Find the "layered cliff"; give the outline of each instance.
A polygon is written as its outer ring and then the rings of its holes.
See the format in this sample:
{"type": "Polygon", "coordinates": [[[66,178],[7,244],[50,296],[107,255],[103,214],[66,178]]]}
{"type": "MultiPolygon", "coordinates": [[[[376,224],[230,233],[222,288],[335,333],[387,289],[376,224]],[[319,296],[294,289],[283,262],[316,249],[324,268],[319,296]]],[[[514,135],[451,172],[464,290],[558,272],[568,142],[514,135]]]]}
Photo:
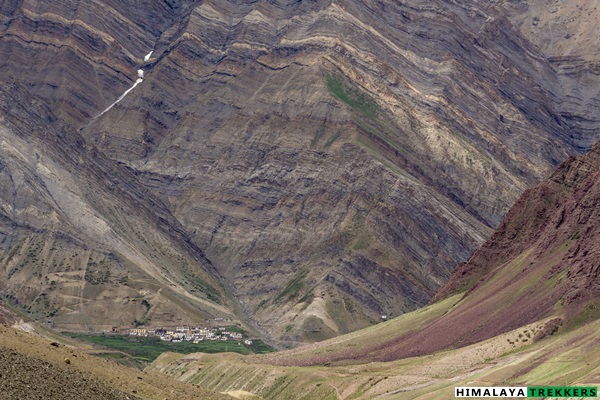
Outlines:
{"type": "Polygon", "coordinates": [[[485,244],[472,255],[468,261],[456,268],[449,281],[438,291],[434,301],[467,289],[473,291],[490,279],[501,267],[528,254],[528,263],[524,263],[523,273],[534,266],[548,268],[554,263],[544,279],[560,276],[561,289],[557,292],[563,299],[564,304],[579,303],[596,299],[600,293],[600,282],[598,278],[598,268],[600,264],[599,232],[600,216],[598,205],[600,201],[600,142],[590,152],[577,158],[571,158],[560,165],[547,181],[525,192],[508,213],[506,218],[485,244]],[[556,252],[551,262],[545,258],[556,252]]]}
{"type": "Polygon", "coordinates": [[[363,327],[386,315],[396,315],[426,304],[451,273],[489,234],[522,191],[545,176],[560,161],[583,148],[595,133],[573,130],[560,106],[566,97],[557,72],[544,54],[499,10],[484,2],[378,1],[337,3],[325,1],[209,1],[130,4],[112,1],[56,3],[10,1],[2,6],[2,75],[21,84],[69,125],[80,130],[82,140],[122,167],[177,220],[185,242],[205,252],[224,282],[230,282],[245,314],[254,316],[269,331],[289,341],[316,340],[363,327]]]}
{"type": "Polygon", "coordinates": [[[372,327],[318,343],[267,355],[230,357],[202,354],[182,355],[164,354],[146,370],[167,374],[176,379],[225,392],[245,391],[263,398],[319,399],[328,397],[366,399],[382,397],[396,399],[453,398],[456,386],[569,385],[595,385],[600,365],[600,236],[600,142],[589,153],[566,161],[543,183],[525,192],[512,208],[494,235],[461,267],[454,272],[450,281],[438,294],[436,301],[426,307],[372,327]]]}

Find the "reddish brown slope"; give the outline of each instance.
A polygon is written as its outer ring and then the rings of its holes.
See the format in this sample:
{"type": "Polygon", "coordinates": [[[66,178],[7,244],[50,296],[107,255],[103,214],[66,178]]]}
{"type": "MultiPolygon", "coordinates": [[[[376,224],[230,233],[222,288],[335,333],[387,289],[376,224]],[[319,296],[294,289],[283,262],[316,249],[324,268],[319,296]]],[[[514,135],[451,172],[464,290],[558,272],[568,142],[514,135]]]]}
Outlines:
{"type": "Polygon", "coordinates": [[[492,236],[468,261],[457,268],[446,285],[440,289],[433,301],[436,301],[469,288],[473,292],[482,282],[475,284],[477,280],[485,281],[486,275],[496,267],[515,258],[527,249],[534,249],[530,263],[538,262],[549,249],[555,248],[568,241],[573,242],[568,254],[560,262],[560,270],[569,269],[569,276],[574,279],[569,282],[570,298],[582,297],[587,298],[598,294],[598,280],[590,279],[598,274],[598,256],[599,213],[598,208],[600,196],[599,184],[600,142],[590,152],[583,156],[565,161],[547,181],[525,192],[512,208],[498,229],[492,236]],[[589,296],[582,292],[590,291],[589,296]],[[582,273],[585,278],[581,283],[582,273]]]}
{"type": "Polygon", "coordinates": [[[598,276],[600,263],[600,143],[587,155],[565,161],[547,181],[526,192],[512,208],[499,229],[473,256],[468,262],[457,269],[448,284],[440,290],[437,299],[471,286],[462,304],[448,314],[434,321],[420,331],[411,333],[373,349],[372,356],[377,359],[386,360],[421,354],[480,341],[553,314],[568,314],[578,312],[581,307],[598,298],[600,287],[598,276]]]}

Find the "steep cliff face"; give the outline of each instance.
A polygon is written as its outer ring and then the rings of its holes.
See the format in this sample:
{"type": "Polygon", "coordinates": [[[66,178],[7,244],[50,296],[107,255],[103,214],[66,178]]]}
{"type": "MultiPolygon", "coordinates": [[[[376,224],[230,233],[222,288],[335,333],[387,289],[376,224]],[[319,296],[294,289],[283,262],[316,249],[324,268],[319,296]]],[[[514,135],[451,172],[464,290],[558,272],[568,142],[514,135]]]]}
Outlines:
{"type": "Polygon", "coordinates": [[[295,7],[263,2],[242,5],[213,1],[200,4],[183,25],[164,34],[148,64],[147,78],[135,92],[85,130],[84,135],[119,160],[140,171],[142,179],[172,205],[173,212],[233,283],[258,318],[267,326],[285,328],[292,340],[319,338],[357,328],[383,314],[399,314],[422,304],[446,278],[454,262],[463,260],[525,187],[538,179],[573,148],[562,121],[553,109],[553,91],[541,87],[538,83],[554,81],[554,72],[500,15],[437,4],[344,3],[298,3],[295,7]]]}
{"type": "Polygon", "coordinates": [[[30,92],[44,100],[58,116],[78,127],[87,122],[100,110],[112,103],[118,93],[125,91],[136,75],[136,70],[159,36],[192,7],[196,3],[176,0],[135,2],[109,1],[95,2],[71,0],[58,3],[39,1],[9,0],[0,5],[0,30],[2,38],[0,45],[2,76],[14,79],[24,84],[30,92]]]}
{"type": "Polygon", "coordinates": [[[497,386],[509,384],[528,385],[583,384],[596,381],[600,364],[600,175],[600,141],[585,155],[567,160],[543,183],[525,192],[511,209],[498,229],[485,244],[478,249],[465,265],[456,269],[450,281],[428,306],[375,326],[325,341],[282,352],[238,358],[199,354],[185,356],[163,355],[146,369],[223,392],[243,389],[263,398],[324,398],[331,396],[345,398],[369,399],[384,397],[392,399],[453,398],[456,387],[481,382],[497,386]]]}
{"type": "Polygon", "coordinates": [[[572,158],[563,163],[549,179],[540,185],[527,191],[512,208],[498,230],[472,257],[466,264],[456,269],[449,281],[436,297],[441,298],[457,290],[468,288],[468,292],[456,306],[446,314],[425,324],[422,329],[402,336],[369,351],[370,355],[378,359],[388,360],[436,351],[454,346],[475,343],[552,316],[558,317],[548,323],[548,329],[541,331],[540,335],[547,334],[564,322],[572,327],[599,317],[598,304],[600,293],[600,142],[590,152],[577,158],[572,158]]]}
{"type": "Polygon", "coordinates": [[[550,62],[500,11],[484,2],[378,1],[336,3],[329,1],[211,1],[135,4],[119,2],[76,2],[57,5],[32,1],[6,3],[2,7],[2,74],[24,84],[29,92],[48,103],[51,110],[79,130],[85,141],[127,168],[175,217],[194,245],[204,250],[220,275],[230,281],[247,314],[253,314],[267,330],[286,340],[317,340],[365,326],[381,316],[405,312],[427,303],[457,263],[463,261],[501,220],[504,213],[523,190],[546,175],[560,161],[580,149],[595,133],[575,131],[560,111],[564,91],[550,62]],[[122,100],[107,110],[122,93],[134,87],[122,100]]]}
{"type": "Polygon", "coordinates": [[[598,268],[600,264],[599,232],[600,216],[598,206],[600,199],[599,179],[600,175],[600,142],[590,152],[577,158],[571,158],[562,164],[547,181],[525,192],[512,208],[499,228],[481,248],[477,250],[469,260],[454,271],[451,278],[437,294],[434,301],[467,289],[473,291],[483,285],[497,273],[497,269],[527,254],[529,263],[524,263],[524,272],[535,266],[540,269],[544,261],[550,265],[546,259],[551,254],[556,253],[551,260],[555,265],[544,278],[548,279],[560,276],[561,289],[556,293],[566,296],[563,301],[567,304],[575,301],[579,303],[594,299],[600,294],[600,282],[598,278],[598,268]]]}

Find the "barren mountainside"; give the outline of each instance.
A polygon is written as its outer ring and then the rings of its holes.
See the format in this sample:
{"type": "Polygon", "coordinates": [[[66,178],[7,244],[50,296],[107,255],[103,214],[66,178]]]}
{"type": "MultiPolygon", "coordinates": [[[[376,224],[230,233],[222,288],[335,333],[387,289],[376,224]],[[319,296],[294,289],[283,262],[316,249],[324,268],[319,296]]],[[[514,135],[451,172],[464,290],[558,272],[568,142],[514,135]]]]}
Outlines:
{"type": "Polygon", "coordinates": [[[147,373],[120,365],[110,359],[103,359],[88,353],[89,349],[74,348],[72,343],[66,345],[62,343],[65,338],[57,334],[55,339],[62,342],[50,341],[36,333],[28,333],[0,324],[0,373],[3,377],[0,381],[1,399],[23,398],[39,400],[70,400],[83,398],[97,400],[107,400],[174,399],[189,400],[201,398],[208,400],[232,399],[230,396],[209,391],[197,386],[183,384],[160,374],[147,373]]]}
{"type": "MultiPolygon", "coordinates": [[[[387,315],[397,315],[427,304],[458,263],[465,261],[501,221],[505,213],[524,190],[546,177],[559,162],[590,147],[598,137],[596,58],[578,64],[573,74],[558,66],[547,42],[533,40],[548,34],[542,23],[534,36],[525,28],[538,3],[465,1],[190,1],[136,2],[96,1],[46,2],[27,0],[0,4],[0,70],[2,90],[2,219],[1,292],[20,305],[50,316],[60,325],[89,327],[197,319],[232,312],[285,342],[315,341],[364,327],[387,315]],[[117,303],[124,312],[108,312],[117,303]],[[575,90],[585,80],[585,94],[575,90]]],[[[589,32],[579,30],[563,45],[581,49],[589,32]]]]}

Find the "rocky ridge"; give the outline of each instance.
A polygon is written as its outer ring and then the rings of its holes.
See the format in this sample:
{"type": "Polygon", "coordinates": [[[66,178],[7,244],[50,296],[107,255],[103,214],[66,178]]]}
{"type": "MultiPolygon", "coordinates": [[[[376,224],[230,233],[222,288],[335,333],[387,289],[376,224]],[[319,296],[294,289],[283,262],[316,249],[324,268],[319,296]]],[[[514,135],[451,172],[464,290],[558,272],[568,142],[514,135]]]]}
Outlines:
{"type": "Polygon", "coordinates": [[[600,45],[595,38],[596,21],[600,18],[600,5],[596,2],[567,2],[538,0],[518,1],[511,0],[499,3],[522,34],[542,51],[556,72],[562,95],[557,105],[557,109],[573,133],[573,137],[579,137],[578,146],[583,149],[590,149],[597,139],[597,134],[600,124],[597,111],[600,104],[600,45]]]}

